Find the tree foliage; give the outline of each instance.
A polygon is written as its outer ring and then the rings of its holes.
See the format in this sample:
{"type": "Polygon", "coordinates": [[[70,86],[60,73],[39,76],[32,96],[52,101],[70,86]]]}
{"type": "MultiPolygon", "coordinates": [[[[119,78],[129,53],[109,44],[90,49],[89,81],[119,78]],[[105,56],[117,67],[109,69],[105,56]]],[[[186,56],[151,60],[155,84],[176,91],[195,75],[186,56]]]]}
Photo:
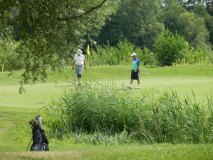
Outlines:
{"type": "Polygon", "coordinates": [[[201,4],[206,6],[206,10],[212,15],[213,15],[213,0],[179,0],[180,4],[186,8],[190,10],[193,9],[194,9],[195,6],[201,4]]]}
{"type": "Polygon", "coordinates": [[[177,34],[173,34],[167,30],[164,31],[166,32],[162,32],[157,39],[154,45],[155,46],[155,50],[156,56],[158,61],[162,66],[171,65],[174,63],[182,61],[184,57],[185,51],[188,51],[189,47],[188,42],[182,37],[176,33],[177,34]]]}
{"type": "Polygon", "coordinates": [[[62,67],[65,60],[72,56],[72,55],[79,45],[84,43],[84,37],[88,34],[97,34],[99,29],[104,25],[105,18],[113,12],[115,5],[118,1],[104,0],[91,0],[87,1],[81,0],[76,1],[70,0],[19,0],[1,0],[0,3],[1,27],[0,27],[3,37],[6,33],[8,28],[12,28],[13,38],[19,42],[17,49],[20,57],[25,64],[24,81],[26,83],[30,80],[36,81],[41,79],[44,80],[46,76],[46,70],[50,67],[53,69],[62,67]]]}
{"type": "Polygon", "coordinates": [[[212,25],[213,21],[213,0],[178,0],[180,1],[182,6],[186,8],[188,11],[193,12],[201,18],[204,18],[206,26],[208,30],[209,34],[209,41],[212,45],[213,43],[213,29],[212,25]]]}
{"type": "Polygon", "coordinates": [[[174,33],[177,32],[185,38],[192,46],[197,47],[201,44],[207,42],[209,37],[208,38],[209,34],[205,24],[204,18],[198,16],[192,12],[189,12],[185,9],[178,3],[170,0],[166,0],[168,1],[165,1],[164,13],[164,21],[165,27],[174,33]]]}
{"type": "MultiPolygon", "coordinates": [[[[95,60],[95,64],[103,58],[109,64],[123,63],[124,60],[128,53],[123,53],[123,49],[127,43],[121,43],[126,41],[134,46],[132,50],[137,50],[142,54],[141,58],[146,58],[145,64],[153,65],[157,62],[154,58],[154,54],[155,44],[160,34],[164,34],[165,29],[169,31],[173,35],[177,34],[184,38],[189,44],[193,50],[199,49],[206,45],[208,49],[210,57],[213,57],[210,52],[213,42],[213,0],[154,0],[150,1],[144,0],[75,0],[16,0],[0,0],[0,36],[1,44],[7,47],[8,38],[12,40],[15,47],[13,53],[20,60],[20,64],[24,64],[25,71],[23,75],[25,84],[31,81],[45,80],[47,75],[46,71],[50,68],[54,70],[59,69],[69,62],[75,51],[80,45],[84,47],[89,43],[91,48],[96,50],[99,55],[93,56],[100,59],[95,60]],[[120,54],[116,47],[121,45],[125,45],[121,49],[122,54],[120,54]],[[102,48],[107,48],[112,50],[105,50],[102,48]],[[107,52],[103,54],[102,49],[107,52]],[[97,49],[101,49],[100,53],[97,49]],[[147,58],[151,56],[151,59],[147,58]]],[[[172,60],[164,64],[169,65],[174,62],[172,60]]],[[[1,54],[6,54],[6,52],[1,52],[1,54]]],[[[188,53],[189,56],[194,54],[188,53]]],[[[0,57],[7,57],[2,55],[0,57]]]]}
{"type": "Polygon", "coordinates": [[[164,26],[163,25],[159,20],[160,19],[162,14],[160,4],[160,0],[154,0],[150,1],[144,0],[123,0],[120,5],[117,12],[111,18],[106,24],[102,30],[102,31],[99,37],[99,42],[103,44],[109,41],[110,44],[115,45],[120,41],[121,41],[127,38],[130,42],[135,44],[138,47],[145,47],[143,46],[151,47],[153,43],[156,36],[163,30],[164,30],[164,26]]]}
{"type": "Polygon", "coordinates": [[[165,28],[169,30],[174,33],[178,32],[181,35],[188,41],[189,41],[192,46],[197,48],[200,44],[209,42],[209,38],[211,43],[212,36],[211,16],[208,12],[207,7],[210,3],[210,1],[187,1],[161,0],[146,1],[144,0],[125,0],[121,2],[116,13],[110,17],[106,24],[103,28],[98,38],[98,42],[102,44],[110,43],[111,45],[115,45],[121,41],[126,39],[137,46],[141,48],[146,47],[151,49],[155,39],[165,28]]]}
{"type": "Polygon", "coordinates": [[[126,40],[120,42],[115,46],[110,46],[109,44],[101,46],[102,45],[97,45],[96,48],[92,53],[93,53],[92,58],[90,61],[90,64],[93,65],[114,65],[125,64],[129,63],[129,59],[132,52],[135,48],[135,46],[128,41],[126,40]]]}

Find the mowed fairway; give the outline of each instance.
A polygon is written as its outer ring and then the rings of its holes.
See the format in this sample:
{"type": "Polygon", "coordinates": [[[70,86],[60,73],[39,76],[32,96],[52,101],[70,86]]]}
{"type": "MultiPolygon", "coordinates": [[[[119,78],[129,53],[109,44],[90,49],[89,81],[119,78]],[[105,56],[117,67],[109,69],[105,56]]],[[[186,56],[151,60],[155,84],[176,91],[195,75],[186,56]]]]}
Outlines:
{"type": "MultiPolygon", "coordinates": [[[[158,144],[152,145],[143,145],[133,144],[124,146],[114,145],[110,146],[98,145],[75,144],[71,141],[62,141],[50,140],[50,149],[55,152],[34,154],[25,152],[31,138],[31,131],[28,125],[28,121],[36,115],[42,113],[40,109],[54,99],[61,95],[67,90],[74,90],[76,85],[73,71],[69,68],[66,68],[62,74],[50,72],[49,77],[46,83],[39,83],[32,85],[25,85],[26,92],[23,94],[19,94],[19,85],[21,70],[10,75],[10,72],[0,73],[0,150],[0,159],[86,159],[211,159],[213,156],[213,144],[187,145],[158,144]]],[[[195,96],[196,100],[204,103],[207,101],[207,97],[213,97],[213,65],[182,65],[182,66],[151,68],[141,68],[141,89],[135,89],[127,90],[130,74],[130,66],[107,66],[89,67],[87,71],[85,71],[83,76],[84,82],[94,83],[109,84],[115,85],[116,89],[121,89],[126,91],[137,97],[141,95],[141,92],[160,94],[165,91],[175,91],[179,96],[183,98],[187,96],[194,98],[193,93],[195,96]]],[[[132,87],[136,86],[136,81],[132,87]]]]}

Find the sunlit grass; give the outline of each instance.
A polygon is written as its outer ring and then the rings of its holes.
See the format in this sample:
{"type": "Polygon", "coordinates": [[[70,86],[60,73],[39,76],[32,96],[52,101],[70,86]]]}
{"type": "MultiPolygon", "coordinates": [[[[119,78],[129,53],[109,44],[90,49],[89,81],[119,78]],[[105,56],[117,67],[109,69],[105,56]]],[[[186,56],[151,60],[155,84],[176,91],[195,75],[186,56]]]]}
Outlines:
{"type": "Polygon", "coordinates": [[[69,147],[67,146],[62,147],[57,149],[60,151],[40,152],[4,152],[6,153],[0,152],[0,156],[2,160],[29,160],[38,159],[42,160],[59,159],[68,160],[72,159],[77,160],[81,160],[85,159],[90,160],[128,160],[157,160],[192,160],[190,159],[197,160],[212,160],[213,154],[212,145],[178,145],[163,144],[159,145],[138,145],[116,146],[105,146],[101,145],[97,146],[91,145],[73,145],[69,147]]]}

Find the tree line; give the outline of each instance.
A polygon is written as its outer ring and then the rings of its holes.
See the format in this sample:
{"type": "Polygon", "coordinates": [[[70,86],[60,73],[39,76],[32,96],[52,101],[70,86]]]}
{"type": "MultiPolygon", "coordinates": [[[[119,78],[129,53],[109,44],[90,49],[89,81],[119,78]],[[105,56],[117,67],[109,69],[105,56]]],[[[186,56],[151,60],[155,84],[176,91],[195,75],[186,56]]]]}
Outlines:
{"type": "MultiPolygon", "coordinates": [[[[120,51],[118,46],[120,42],[130,42],[129,49],[126,49],[125,52],[132,52],[131,50],[137,51],[145,66],[146,65],[171,65],[175,63],[208,63],[213,61],[213,54],[212,50],[213,40],[213,0],[154,0],[150,1],[142,0],[122,0],[116,12],[110,16],[106,23],[102,28],[98,37],[94,37],[94,38],[100,46],[96,48],[95,52],[99,58],[103,57],[110,57],[111,53],[113,51],[115,56],[121,54],[126,55],[126,53],[120,51]],[[108,50],[112,51],[104,54],[103,49],[108,50]],[[101,45],[103,48],[99,49],[101,45]]],[[[110,62],[105,64],[117,64],[121,61],[126,61],[129,59],[119,59],[122,55],[116,57],[110,62]]]]}
{"type": "Polygon", "coordinates": [[[120,5],[116,13],[110,16],[97,39],[98,43],[102,44],[106,44],[108,41],[111,45],[115,45],[126,38],[131,42],[137,46],[141,48],[146,47],[152,47],[155,39],[163,30],[167,29],[173,33],[177,33],[183,36],[193,47],[197,47],[203,43],[209,43],[213,44],[213,1],[211,0],[155,0],[147,2],[146,0],[123,0],[120,5]]]}
{"type": "Polygon", "coordinates": [[[181,62],[194,63],[202,61],[213,62],[213,56],[212,50],[213,40],[213,0],[154,0],[150,1],[144,0],[93,0],[87,1],[81,0],[77,1],[67,0],[0,0],[0,58],[1,64],[5,64],[5,67],[10,70],[24,68],[25,72],[23,74],[24,82],[32,81],[45,80],[49,68],[54,70],[62,68],[65,64],[70,62],[76,49],[80,46],[85,52],[89,43],[91,51],[93,57],[91,63],[96,66],[103,59],[104,64],[116,64],[125,63],[129,52],[136,51],[143,60],[144,65],[170,65],[181,62]]]}

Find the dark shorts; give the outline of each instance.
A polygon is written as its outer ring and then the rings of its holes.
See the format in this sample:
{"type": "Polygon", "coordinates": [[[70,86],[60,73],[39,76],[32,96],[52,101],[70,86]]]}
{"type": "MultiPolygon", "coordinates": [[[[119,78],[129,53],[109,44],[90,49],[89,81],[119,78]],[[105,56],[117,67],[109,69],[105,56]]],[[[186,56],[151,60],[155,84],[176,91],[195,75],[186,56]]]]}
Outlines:
{"type": "Polygon", "coordinates": [[[131,72],[131,79],[135,80],[139,80],[139,72],[137,71],[136,73],[133,69],[131,72]]]}

